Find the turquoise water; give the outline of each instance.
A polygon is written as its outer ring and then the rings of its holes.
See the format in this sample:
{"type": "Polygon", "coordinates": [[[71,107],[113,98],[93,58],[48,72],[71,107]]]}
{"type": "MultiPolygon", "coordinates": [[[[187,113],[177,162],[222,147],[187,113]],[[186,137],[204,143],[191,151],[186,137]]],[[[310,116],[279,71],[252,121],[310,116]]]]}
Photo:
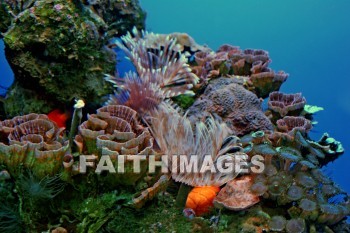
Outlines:
{"type": "MultiPolygon", "coordinates": [[[[268,51],[273,61],[270,66],[276,70],[283,70],[291,75],[282,88],[283,92],[291,93],[302,92],[309,104],[325,107],[325,111],[318,113],[314,119],[320,122],[314,129],[311,137],[316,140],[325,132],[329,132],[332,136],[341,141],[346,150],[350,148],[350,71],[349,67],[350,55],[350,1],[346,0],[331,1],[327,0],[307,0],[282,1],[272,0],[263,1],[253,0],[240,1],[220,0],[178,0],[174,1],[166,0],[159,1],[149,0],[141,0],[141,5],[147,13],[147,29],[158,33],[185,32],[191,35],[199,44],[206,44],[213,49],[217,49],[221,45],[226,43],[239,46],[243,48],[260,48],[268,51]]],[[[326,168],[326,172],[350,194],[350,156],[349,152],[345,154],[326,168]]]]}

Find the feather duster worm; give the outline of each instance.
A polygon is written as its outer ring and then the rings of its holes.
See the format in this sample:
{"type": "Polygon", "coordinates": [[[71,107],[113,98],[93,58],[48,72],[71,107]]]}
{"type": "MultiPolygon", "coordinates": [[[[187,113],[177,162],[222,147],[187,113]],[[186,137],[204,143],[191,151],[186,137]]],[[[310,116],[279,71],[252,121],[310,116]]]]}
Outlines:
{"type": "Polygon", "coordinates": [[[157,49],[147,45],[152,44],[151,38],[154,41],[158,36],[147,37],[148,33],[146,32],[139,33],[135,28],[133,31],[134,37],[129,33],[121,39],[124,43],[116,42],[117,46],[125,52],[136,68],[136,73],[128,73],[123,80],[106,74],[106,80],[112,82],[116,88],[114,95],[111,95],[108,104],[123,104],[132,108],[140,113],[148,112],[154,108],[165,99],[183,94],[194,94],[190,90],[199,80],[197,76],[193,74],[187,63],[187,59],[186,55],[179,52],[178,45],[175,38],[166,37],[157,49]]]}

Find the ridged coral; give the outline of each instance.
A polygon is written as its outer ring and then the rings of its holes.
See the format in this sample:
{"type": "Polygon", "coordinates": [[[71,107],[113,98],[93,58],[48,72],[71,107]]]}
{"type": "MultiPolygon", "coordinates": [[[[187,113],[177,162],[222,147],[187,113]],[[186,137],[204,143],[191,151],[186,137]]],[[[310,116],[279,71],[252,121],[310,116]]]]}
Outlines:
{"type": "Polygon", "coordinates": [[[300,132],[305,135],[306,134],[312,129],[312,125],[310,121],[303,117],[299,117],[287,116],[277,121],[277,127],[280,132],[283,132],[287,134],[293,138],[297,131],[301,131],[300,132]]]}
{"type": "Polygon", "coordinates": [[[6,166],[10,173],[12,175],[17,177],[24,172],[29,171],[38,177],[41,178],[47,175],[53,175],[59,172],[62,167],[63,158],[68,148],[68,142],[64,142],[60,137],[61,131],[54,122],[50,121],[45,115],[31,114],[0,122],[1,141],[0,146],[0,162],[6,166]]]}
{"type": "Polygon", "coordinates": [[[90,115],[87,121],[83,122],[79,127],[79,135],[77,135],[75,140],[82,154],[88,155],[93,154],[101,158],[103,156],[109,156],[114,166],[118,167],[118,155],[142,156],[140,155],[146,156],[145,160],[140,161],[141,167],[139,172],[133,171],[133,159],[127,157],[124,162],[124,173],[117,172],[114,174],[110,174],[113,178],[113,183],[128,185],[133,185],[142,177],[144,177],[148,169],[148,155],[155,155],[153,148],[153,138],[150,134],[147,128],[139,124],[137,117],[137,113],[129,107],[117,105],[108,105],[97,110],[97,114],[90,115]]]}
{"type": "Polygon", "coordinates": [[[277,113],[282,117],[289,115],[287,116],[298,116],[303,110],[306,103],[306,101],[304,97],[302,97],[301,93],[291,94],[284,94],[280,92],[272,92],[271,94],[270,92],[268,104],[269,109],[276,113],[277,113]]]}
{"type": "Polygon", "coordinates": [[[235,77],[244,76],[244,80],[245,86],[259,97],[266,98],[272,91],[278,91],[280,87],[287,79],[288,75],[282,71],[276,73],[267,67],[271,61],[267,52],[263,50],[258,50],[250,49],[242,50],[238,47],[226,44],[220,47],[216,52],[210,51],[199,51],[194,55],[196,64],[193,65],[193,70],[201,79],[202,84],[206,85],[210,79],[222,76],[231,77],[233,74],[235,77]]]}
{"type": "Polygon", "coordinates": [[[250,92],[240,85],[235,83],[234,79],[224,78],[219,78],[210,82],[210,83],[206,88],[204,92],[194,103],[188,110],[188,116],[191,121],[194,122],[204,119],[211,114],[218,120],[226,123],[233,131],[235,135],[240,136],[260,130],[266,131],[274,129],[270,121],[263,113],[260,100],[258,99],[256,95],[250,92]]]}

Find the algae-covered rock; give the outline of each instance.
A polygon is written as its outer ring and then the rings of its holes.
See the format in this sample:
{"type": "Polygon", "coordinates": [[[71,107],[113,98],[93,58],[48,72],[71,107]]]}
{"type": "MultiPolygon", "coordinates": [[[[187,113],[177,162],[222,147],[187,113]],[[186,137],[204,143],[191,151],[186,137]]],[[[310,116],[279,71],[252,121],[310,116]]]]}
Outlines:
{"type": "Polygon", "coordinates": [[[82,98],[91,103],[103,103],[102,97],[111,92],[110,86],[103,79],[103,73],[114,73],[116,61],[114,52],[106,45],[109,38],[118,34],[111,32],[111,28],[121,28],[119,34],[129,30],[136,20],[141,29],[144,17],[136,1],[127,1],[125,6],[118,1],[112,6],[102,2],[98,4],[99,10],[92,9],[97,5],[89,6],[79,1],[47,0],[49,1],[30,1],[26,4],[12,1],[3,1],[0,7],[1,17],[0,29],[6,46],[5,51],[7,59],[15,75],[15,84],[9,92],[4,106],[6,113],[10,116],[32,112],[47,112],[53,106],[67,103],[76,97],[82,98]],[[43,101],[47,103],[48,108],[38,108],[35,103],[41,106],[43,101]],[[16,105],[26,108],[16,108],[11,100],[16,100],[16,105]],[[108,18],[112,11],[116,13],[112,19],[108,18]],[[138,13],[140,17],[130,17],[138,13]],[[31,107],[26,104],[32,102],[31,107]],[[27,98],[22,98],[24,94],[27,98]]]}

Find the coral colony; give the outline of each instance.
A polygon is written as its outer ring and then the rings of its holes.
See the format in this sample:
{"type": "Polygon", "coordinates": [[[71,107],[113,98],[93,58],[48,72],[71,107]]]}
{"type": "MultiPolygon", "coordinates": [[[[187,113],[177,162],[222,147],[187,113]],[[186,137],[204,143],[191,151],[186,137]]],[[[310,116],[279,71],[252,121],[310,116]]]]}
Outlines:
{"type": "Polygon", "coordinates": [[[271,61],[266,51],[249,49],[244,50],[230,45],[223,45],[216,51],[198,44],[187,34],[175,33],[163,35],[132,29],[129,24],[138,25],[129,15],[141,15],[136,0],[115,1],[112,10],[99,1],[49,1],[1,1],[0,28],[9,53],[8,58],[16,76],[16,85],[10,90],[5,108],[8,116],[18,115],[0,122],[0,232],[267,232],[310,233],[323,232],[350,232],[345,220],[350,212],[349,196],[323,172],[323,167],[344,153],[341,143],[326,134],[319,140],[313,140],[308,134],[312,128],[314,115],[323,108],[309,105],[301,93],[287,94],[278,91],[289,75],[282,71],[276,72],[267,67],[271,61]],[[127,73],[124,78],[112,76],[110,55],[115,47],[123,50],[135,67],[135,72],[127,73]],[[73,108],[70,125],[66,125],[66,116],[47,114],[56,104],[68,104],[72,98],[78,98],[73,108]],[[121,41],[103,47],[109,34],[121,36],[121,41]],[[51,30],[51,21],[59,22],[61,29],[51,30]],[[88,115],[84,110],[90,106],[98,106],[88,115]],[[22,30],[30,24],[35,34],[22,30]],[[116,22],[114,11],[118,11],[122,20],[116,22]],[[261,102],[267,98],[267,107],[264,111],[261,102]],[[108,91],[109,99],[102,98],[108,91]]]}

